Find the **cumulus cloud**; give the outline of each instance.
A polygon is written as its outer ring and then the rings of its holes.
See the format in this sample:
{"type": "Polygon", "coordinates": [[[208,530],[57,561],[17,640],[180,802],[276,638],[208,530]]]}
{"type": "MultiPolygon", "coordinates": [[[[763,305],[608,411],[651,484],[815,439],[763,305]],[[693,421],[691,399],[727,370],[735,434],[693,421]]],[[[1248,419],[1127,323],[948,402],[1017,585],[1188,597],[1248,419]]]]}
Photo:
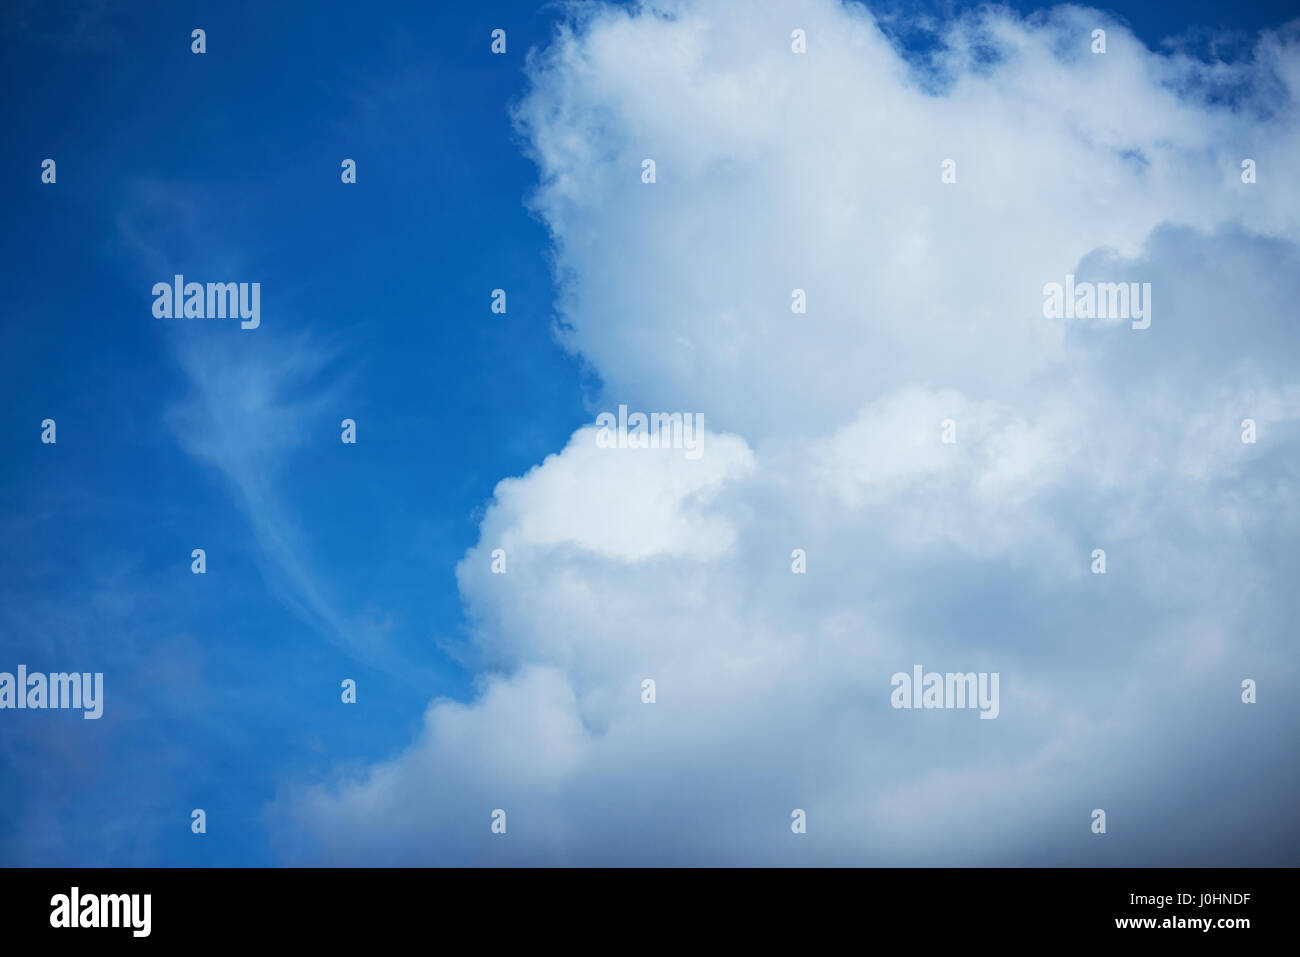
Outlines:
{"type": "Polygon", "coordinates": [[[578,430],[563,454],[554,455],[523,478],[503,480],[495,489],[495,507],[483,527],[483,535],[500,534],[500,545],[509,551],[569,544],[603,558],[637,561],[659,555],[711,559],[729,550],[735,532],[698,506],[705,505],[729,478],[752,468],[752,455],[743,442],[733,436],[711,436],[709,452],[698,464],[671,450],[620,450],[639,454],[609,455],[609,450],[598,447],[596,428],[578,430]]]}
{"type": "Polygon", "coordinates": [[[1297,144],[1300,50],[1294,30],[1262,36],[1252,62],[1225,67],[1153,52],[1102,13],[1068,6],[1028,19],[994,7],[947,24],[937,54],[905,57],[864,8],[828,2],[745,4],[685,0],[635,9],[588,7],[530,62],[531,90],[516,115],[541,174],[533,205],[551,228],[562,291],[560,338],[601,376],[597,406],[702,411],[709,426],[698,461],[674,449],[599,449],[591,427],[524,476],[502,480],[457,574],[483,676],[475,701],[432,703],[421,735],[385,763],[284,792],[275,809],[289,857],[330,861],[632,863],[1293,863],[1300,838],[1285,811],[1297,794],[1293,757],[1300,713],[1281,690],[1296,677],[1291,635],[1300,380],[1293,361],[1300,191],[1282,173],[1297,144]],[[935,670],[1001,673],[1001,715],[891,709],[889,676],[916,663],[935,670]],[[1070,273],[1082,280],[1152,282],[1153,325],[1043,318],[1043,286],[1070,273]],[[1272,686],[1251,709],[1238,701],[1243,676],[1272,686]],[[1107,808],[1113,831],[1100,841],[1087,831],[1092,808],[1107,808]],[[505,838],[488,831],[494,807],[510,815],[505,838]],[[808,834],[790,834],[791,809],[808,810],[808,834]],[[1108,574],[1089,574],[1093,548],[1107,549],[1108,574]],[[1242,157],[1258,161],[1259,183],[1240,183],[1242,157]],[[1091,29],[1107,29],[1107,54],[1089,53],[1091,29]],[[957,183],[940,183],[940,161],[957,160],[957,183]],[[808,53],[790,53],[793,28],[807,31],[808,53]],[[807,291],[807,315],[790,313],[794,288],[807,291]],[[807,575],[791,574],[793,549],[807,551],[807,575]],[[657,160],[658,182],[640,183],[645,157],[657,160]],[[1256,420],[1259,442],[1240,442],[1244,418],[1256,420]],[[491,573],[494,548],[507,551],[508,573],[491,573]],[[656,680],[657,703],[641,703],[642,679],[656,680]],[[1206,93],[1232,88],[1230,106],[1206,93]]]}
{"type": "MultiPolygon", "coordinates": [[[[535,92],[517,110],[544,178],[533,204],[553,229],[564,287],[565,342],[595,365],[612,395],[705,409],[716,423],[750,437],[851,419],[867,397],[920,381],[1027,397],[1041,392],[1040,377],[1067,361],[1065,325],[1041,322],[1042,286],[1077,271],[1082,258],[1100,249],[1137,257],[1154,228],[1169,220],[1207,231],[1227,222],[1294,241],[1300,210],[1281,176],[1297,146],[1292,81],[1268,118],[1178,97],[1194,64],[1156,55],[1100,13],[1067,7],[1029,23],[997,9],[951,24],[945,50],[922,64],[905,61],[862,8],[835,3],[747,5],[744,17],[727,3],[669,4],[672,17],[605,11],[534,59],[535,92]],[[1242,189],[1238,166],[1245,155],[1273,173],[1267,189],[1242,189]],[[631,174],[646,156],[657,160],[658,183],[646,189],[631,174]],[[808,294],[807,321],[790,322],[789,300],[795,287],[808,294]],[[1089,53],[1091,29],[1109,27],[1107,54],[1089,53]],[[807,55],[789,52],[792,24],[809,34],[807,55]],[[940,183],[940,162],[957,161],[957,186],[940,183]],[[946,77],[940,93],[922,78],[946,77]]],[[[1273,91],[1271,63],[1290,63],[1295,45],[1269,38],[1256,68],[1257,85],[1273,91]]]]}

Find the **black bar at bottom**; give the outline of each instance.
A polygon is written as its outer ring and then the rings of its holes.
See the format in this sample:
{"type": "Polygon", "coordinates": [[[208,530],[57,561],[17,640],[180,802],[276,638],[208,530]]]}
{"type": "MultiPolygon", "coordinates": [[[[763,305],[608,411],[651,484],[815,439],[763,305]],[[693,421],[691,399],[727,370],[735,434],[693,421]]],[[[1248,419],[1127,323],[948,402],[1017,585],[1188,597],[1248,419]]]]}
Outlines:
{"type": "Polygon", "coordinates": [[[265,942],[331,946],[427,935],[430,946],[476,944],[508,942],[667,946],[716,939],[733,947],[749,939],[769,946],[785,939],[806,944],[846,934],[859,943],[1003,942],[1130,938],[1136,943],[1213,941],[1216,946],[1290,936],[1288,911],[1296,872],[1289,869],[937,869],[111,869],[8,869],[1,871],[0,922],[7,944],[22,939],[96,946],[114,939],[131,945],[265,942]]]}

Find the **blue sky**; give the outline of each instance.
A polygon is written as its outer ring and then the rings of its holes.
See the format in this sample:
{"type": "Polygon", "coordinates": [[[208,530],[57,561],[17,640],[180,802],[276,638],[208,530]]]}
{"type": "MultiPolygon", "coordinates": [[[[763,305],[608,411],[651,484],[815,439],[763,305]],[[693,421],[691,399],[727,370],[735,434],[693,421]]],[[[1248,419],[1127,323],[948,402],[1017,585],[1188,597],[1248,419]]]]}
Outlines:
{"type": "Polygon", "coordinates": [[[520,92],[522,51],[546,38],[551,22],[525,4],[459,15],[412,3],[401,17],[341,4],[333,11],[220,4],[193,7],[66,4],[7,10],[4,60],[9,96],[5,251],[13,308],[3,327],[7,426],[54,416],[61,430],[54,456],[5,453],[5,650],[37,670],[68,660],[108,676],[109,715],[97,725],[53,713],[54,722],[5,723],[4,793],[3,858],[14,863],[265,863],[271,859],[259,813],[280,776],[308,773],[325,759],[372,760],[410,734],[430,694],[466,695],[471,673],[442,648],[460,643],[463,623],[452,568],[475,537],[474,517],[500,477],[521,472],[563,441],[584,415],[579,367],[551,341],[553,310],[545,231],[521,203],[536,173],[517,147],[505,107],[520,92]],[[334,365],[313,375],[346,374],[336,401],[295,425],[301,481],[285,482],[329,601],[382,623],[393,652],[384,665],[327,644],[268,588],[246,520],[220,474],[184,451],[166,417],[190,392],[176,354],[231,331],[150,321],[151,284],[176,270],[198,279],[254,274],[277,321],[267,337],[289,352],[304,331],[336,353],[334,365]],[[24,170],[36,152],[59,163],[55,191],[33,190],[24,170]],[[207,806],[220,840],[199,842],[188,833],[190,808],[207,806]],[[339,420],[359,419],[361,456],[339,459],[339,420]],[[340,710],[336,688],[345,675],[360,681],[359,716],[340,710]],[[510,59],[488,57],[485,40],[499,20],[510,28],[510,59]],[[361,174],[352,192],[338,182],[341,159],[355,157],[361,174]],[[205,58],[190,54],[189,33],[201,20],[210,40],[205,58]],[[509,288],[507,317],[489,314],[491,289],[509,288]],[[189,574],[192,547],[211,556],[206,578],[189,574]]]}
{"type": "MultiPolygon", "coordinates": [[[[1150,225],[1118,212],[1115,238],[1080,224],[1080,248],[1032,285],[1108,268],[1157,282],[1163,302],[1187,302],[1185,334],[1152,329],[1163,366],[1123,341],[1074,330],[1025,359],[1036,377],[958,372],[958,356],[916,360],[907,332],[897,334],[898,361],[860,383],[816,358],[853,353],[833,337],[802,350],[765,331],[751,354],[743,302],[692,353],[668,315],[677,291],[713,282],[763,287],[725,255],[731,243],[631,194],[601,194],[606,159],[662,149],[660,190],[680,189],[682,208],[740,212],[778,191],[747,165],[758,156],[798,162],[739,122],[710,127],[654,44],[683,50],[693,4],[659,25],[596,14],[557,44],[564,7],[502,4],[206,4],[16,3],[0,16],[7,101],[3,188],[6,313],[2,328],[4,468],[0,470],[0,670],[104,672],[105,717],[53,711],[0,713],[0,862],[27,865],[257,865],[300,862],[1295,863],[1295,706],[1261,703],[1246,729],[1234,690],[1242,674],[1294,674],[1294,512],[1293,334],[1284,324],[1295,288],[1294,185],[1253,212],[1215,218],[1193,166],[1154,189],[1150,225]],[[1140,394],[1180,410],[1180,395],[1215,395],[1232,346],[1192,313],[1222,286],[1178,290],[1188,261],[1228,283],[1260,266],[1268,281],[1223,303],[1260,317],[1231,381],[1256,397],[1279,442],[1250,472],[1207,478],[1180,437],[1167,458],[1201,497],[1158,507],[1170,479],[1157,468],[1075,484],[1070,468],[1011,496],[1026,512],[977,501],[993,532],[954,533],[955,554],[902,542],[898,562],[858,561],[814,502],[836,491],[856,515],[876,508],[939,522],[901,490],[837,479],[863,438],[888,434],[891,408],[966,409],[964,421],[1001,424],[1010,410],[1053,409],[1051,384],[1078,374],[1077,406],[1140,394]],[[810,635],[875,628],[915,637],[888,660],[999,666],[1043,697],[1069,686],[1097,707],[1066,716],[1046,743],[1005,703],[995,737],[973,742],[985,722],[897,729],[859,751],[845,727],[863,714],[815,710],[816,682],[792,689],[747,671],[753,661],[790,667],[774,637],[714,659],[653,657],[683,635],[698,649],[729,625],[797,631],[803,609],[826,609],[810,635]],[[889,750],[901,745],[945,764],[973,749],[988,758],[961,786],[991,795],[1021,760],[1117,768],[1078,807],[1132,806],[1128,819],[1105,851],[1056,826],[1057,789],[1006,823],[994,803],[969,812],[998,821],[996,850],[973,838],[930,771],[889,750]],[[718,429],[709,474],[657,519],[662,487],[585,462],[576,431],[622,401],[641,408],[700,409],[718,429]],[[764,756],[742,712],[688,711],[674,733],[608,711],[612,673],[658,666],[695,694],[727,674],[795,721],[779,757],[764,756]],[[151,287],[178,272],[195,281],[260,281],[262,327],[153,318],[151,287]],[[924,806],[939,845],[908,853],[845,818],[854,788],[843,764],[879,759],[886,775],[917,785],[870,798],[878,817],[924,806]],[[1150,576],[1188,550],[1235,561],[1225,592],[1261,589],[1248,607],[1192,608],[1150,576]],[[1104,599],[1050,577],[1058,548],[1095,545],[1102,513],[1144,574],[1111,573],[1104,599]],[[747,822],[807,804],[822,808],[840,835],[786,856],[745,838],[747,822]],[[636,63],[651,100],[679,110],[701,166],[646,134],[662,117],[620,86],[613,49],[636,63]],[[1181,684],[1156,681],[1128,719],[1106,692],[1199,655],[1211,664],[1181,684]],[[636,590],[707,588],[715,620],[672,605],[620,602],[627,581],[636,590]],[[639,633],[636,655],[614,666],[599,642],[559,642],[582,623],[639,633]],[[612,727],[629,728],[658,784],[628,795],[638,768],[601,755],[612,727]],[[836,570],[783,603],[791,541],[836,570]],[[729,502],[723,491],[790,460],[815,462],[826,489],[759,479],[729,502]],[[540,839],[487,847],[486,813],[499,803],[540,839]],[[686,805],[720,825],[704,846],[662,822],[686,805]],[[1252,642],[1212,625],[1196,653],[1169,637],[1192,622],[1228,620],[1253,633],[1252,642]],[[1237,539],[1185,511],[1235,498],[1237,539]],[[487,553],[512,545],[511,598],[491,592],[487,553]],[[1225,820],[1199,857],[1189,836],[1210,812],[1225,820]],[[737,552],[755,559],[679,578],[674,563],[715,563],[737,552]],[[1224,696],[1189,716],[1176,706],[1218,683],[1224,696]],[[757,514],[790,533],[769,541],[737,516],[757,514]],[[621,802],[647,816],[633,834],[609,808],[621,802]],[[1030,652],[1047,628],[1058,636],[1048,663],[1030,652]],[[866,607],[840,605],[847,592],[883,588],[866,607]],[[1208,793],[1214,761],[1241,774],[1208,793]],[[502,771],[481,781],[464,768],[477,757],[502,771]],[[781,785],[806,773],[822,800],[781,785]],[[206,809],[208,834],[190,834],[190,809],[206,809]],[[495,27],[508,30],[508,55],[488,52],[495,27]],[[339,442],[339,421],[358,421],[357,445],[339,442]],[[339,702],[341,679],[358,681],[358,704],[339,702]],[[189,573],[194,547],[207,549],[207,575],[189,573]],[[357,160],[358,183],[339,183],[343,158],[357,160]],[[508,290],[507,315],[489,311],[495,287],[508,290]],[[45,417],[57,420],[57,445],[39,443],[45,417]],[[40,183],[43,158],[57,160],[57,184],[40,183]],[[207,53],[190,53],[192,28],[206,29],[207,53]],[[675,764],[674,740],[704,742],[675,764]],[[1106,739],[1102,714],[1130,723],[1106,739]]],[[[1181,157],[1224,128],[1257,138],[1247,149],[1295,142],[1295,110],[1253,73],[1260,30],[1283,26],[1288,5],[1205,2],[1124,6],[1118,13],[1153,57],[1187,49],[1198,66],[1171,66],[1171,87],[1212,87],[1178,130],[1161,133],[1147,87],[1133,101],[1181,157]],[[1286,114],[1269,127],[1264,103],[1286,114]]],[[[920,64],[967,6],[877,7],[900,54],[920,64]]],[[[1053,431],[1035,419],[1002,434],[983,482],[1019,476],[1015,443],[1053,431]]],[[[735,245],[735,261],[805,256],[794,228],[786,246],[735,245]]],[[[808,21],[858,30],[863,17],[820,2],[808,21]]],[[[818,234],[850,251],[858,226],[831,216],[818,234]]],[[[809,79],[827,114],[850,88],[809,79]]],[[[1014,354],[1023,336],[991,330],[978,335],[1014,354]]],[[[864,680],[871,721],[889,692],[864,680]]],[[[857,529],[897,543],[871,516],[857,529]]],[[[1029,33],[1068,21],[1030,17],[1029,33]]],[[[779,276],[775,307],[796,283],[779,276]]],[[[1229,400],[1205,413],[1239,416],[1229,400]]],[[[1095,433],[1069,419],[1062,434],[1095,433]]]]}

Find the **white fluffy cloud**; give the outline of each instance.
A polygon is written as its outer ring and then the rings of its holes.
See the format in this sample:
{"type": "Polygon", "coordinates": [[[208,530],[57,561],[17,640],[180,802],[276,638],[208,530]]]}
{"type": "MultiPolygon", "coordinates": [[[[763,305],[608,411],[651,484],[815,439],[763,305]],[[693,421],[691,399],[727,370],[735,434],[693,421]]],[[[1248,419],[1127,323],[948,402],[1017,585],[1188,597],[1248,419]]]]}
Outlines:
{"type": "Polygon", "coordinates": [[[700,462],[661,450],[626,450],[614,455],[598,447],[596,428],[579,429],[562,454],[552,456],[523,478],[502,480],[495,492],[496,507],[482,529],[484,537],[498,534],[500,545],[509,552],[569,544],[603,558],[635,561],[658,556],[709,559],[729,551],[734,534],[730,525],[711,516],[703,507],[729,478],[752,469],[752,456],[745,444],[733,436],[711,436],[707,456],[700,449],[700,462]]]}
{"type": "Polygon", "coordinates": [[[577,33],[565,34],[535,65],[536,92],[517,111],[544,176],[534,205],[554,229],[565,293],[566,342],[594,364],[614,396],[704,409],[716,423],[752,438],[778,429],[806,433],[813,422],[844,424],[868,399],[916,381],[1028,397],[1041,392],[1040,377],[1068,360],[1063,324],[1042,323],[1042,286],[1075,271],[1084,255],[1103,247],[1136,257],[1153,229],[1168,220],[1208,230],[1227,222],[1293,240],[1300,225],[1300,207],[1284,175],[1296,150],[1294,47],[1264,42],[1259,73],[1278,62],[1289,99],[1269,120],[1254,117],[1254,101],[1239,113],[1178,98],[1192,64],[1151,54],[1125,30],[1094,11],[1068,7],[1033,25],[996,12],[952,26],[950,52],[934,61],[944,92],[930,93],[861,8],[832,2],[735,4],[702,2],[666,5],[672,18],[607,12],[577,33]],[[1239,181],[1239,163],[1248,155],[1265,171],[1253,192],[1239,181]],[[790,295],[798,287],[808,294],[807,320],[791,322],[790,295]],[[636,176],[645,157],[656,159],[659,182],[646,188],[636,176]],[[1092,28],[1108,27],[1108,53],[1089,53],[1092,28]],[[809,53],[790,53],[791,26],[807,30],[809,53]],[[996,65],[971,63],[970,46],[996,50],[996,65]],[[940,162],[957,161],[957,186],[940,183],[940,162]]]}
{"type": "Polygon", "coordinates": [[[591,427],[523,477],[502,480],[458,576],[484,674],[478,699],[431,704],[421,736],[384,765],[282,798],[293,856],[341,861],[679,863],[1250,863],[1295,852],[1268,830],[1270,808],[1296,797],[1295,774],[1261,776],[1295,741],[1297,709],[1276,697],[1250,711],[1237,702],[1239,679],[1293,680],[1295,469],[1300,400],[1292,326],[1300,190],[1284,173],[1297,148],[1300,45],[1265,35],[1252,65],[1216,68],[1153,52],[1098,12],[1068,7],[1029,21],[992,9],[950,25],[944,52],[924,63],[905,61],[863,8],[831,3],[680,2],[634,11],[594,8],[531,62],[532,89],[517,114],[542,174],[535,205],[554,233],[566,342],[602,376],[598,406],[704,412],[706,452],[598,449],[591,427]],[[1041,288],[1067,274],[1153,283],[1153,327],[1044,319],[1041,288]],[[918,662],[932,669],[1002,673],[1001,717],[890,709],[889,676],[918,662]],[[1118,833],[1100,845],[1086,830],[1091,808],[1107,807],[1118,833]],[[1236,109],[1207,102],[1197,90],[1230,81],[1240,92],[1236,109]],[[1204,824],[1253,814],[1264,827],[1205,830],[1204,824]],[[1108,575],[1088,574],[1092,548],[1108,549],[1108,575]],[[487,831],[495,807],[510,814],[505,839],[487,831]],[[790,835],[791,809],[808,810],[809,834],[790,835]],[[1259,162],[1259,183],[1239,182],[1242,157],[1259,162]],[[808,291],[808,315],[790,313],[791,289],[808,291]],[[1259,443],[1240,443],[1241,419],[1258,421],[1259,443]],[[1090,32],[1107,29],[1108,53],[1089,53],[1090,32]],[[808,574],[790,574],[792,549],[807,550],[808,574]],[[640,183],[642,158],[657,160],[658,183],[640,183]],[[492,549],[507,550],[508,574],[490,573],[492,549]],[[939,162],[957,160],[958,183],[941,184],[939,162]],[[808,32],[808,54],[790,53],[794,27],[808,32]],[[641,679],[657,681],[658,703],[641,704],[641,679]],[[957,444],[940,442],[941,420],[956,422],[957,444]],[[1231,761],[1245,784],[1221,783],[1231,761]],[[1233,743],[1251,734],[1251,759],[1233,743]]]}

